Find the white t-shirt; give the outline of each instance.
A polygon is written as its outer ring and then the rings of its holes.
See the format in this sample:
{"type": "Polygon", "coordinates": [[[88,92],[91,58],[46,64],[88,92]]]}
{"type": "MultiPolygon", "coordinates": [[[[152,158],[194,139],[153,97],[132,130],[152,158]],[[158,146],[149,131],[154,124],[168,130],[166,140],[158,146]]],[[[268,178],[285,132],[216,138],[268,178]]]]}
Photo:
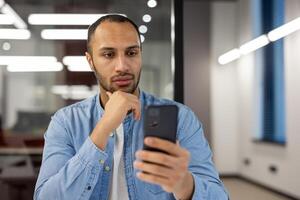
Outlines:
{"type": "Polygon", "coordinates": [[[113,168],[112,181],[111,185],[110,190],[109,200],[129,200],[127,186],[125,176],[125,172],[123,155],[124,137],[123,124],[121,124],[117,129],[115,133],[114,134],[115,141],[114,146],[114,151],[113,168]]]}

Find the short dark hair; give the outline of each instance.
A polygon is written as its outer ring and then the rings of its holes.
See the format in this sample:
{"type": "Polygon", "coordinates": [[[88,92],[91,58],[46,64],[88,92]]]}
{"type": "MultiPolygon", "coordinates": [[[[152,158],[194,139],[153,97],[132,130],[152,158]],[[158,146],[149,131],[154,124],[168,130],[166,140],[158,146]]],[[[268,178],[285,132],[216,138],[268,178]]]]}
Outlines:
{"type": "Polygon", "coordinates": [[[130,19],[122,15],[116,14],[110,14],[99,18],[99,19],[89,26],[88,31],[87,44],[87,50],[90,54],[92,53],[91,48],[90,42],[95,32],[97,27],[102,23],[106,21],[113,22],[122,23],[127,22],[131,24],[135,29],[137,33],[139,38],[140,44],[141,46],[141,40],[138,28],[136,24],[130,19]]]}

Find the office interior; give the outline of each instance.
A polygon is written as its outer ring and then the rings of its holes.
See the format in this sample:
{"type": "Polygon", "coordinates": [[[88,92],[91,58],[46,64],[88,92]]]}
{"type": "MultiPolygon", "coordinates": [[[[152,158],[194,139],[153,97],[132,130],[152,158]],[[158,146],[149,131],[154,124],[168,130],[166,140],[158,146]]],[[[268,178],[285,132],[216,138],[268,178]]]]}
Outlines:
{"type": "Polygon", "coordinates": [[[206,137],[213,152],[213,160],[228,191],[232,200],[300,199],[300,125],[299,121],[300,111],[300,55],[300,0],[140,0],[136,1],[124,0],[64,0],[58,1],[36,0],[0,0],[0,200],[32,199],[35,184],[41,162],[44,142],[43,137],[52,116],[58,109],[97,94],[98,90],[97,82],[84,57],[88,25],[104,14],[115,13],[126,15],[138,24],[143,48],[143,61],[140,88],[163,98],[173,99],[191,107],[203,124],[206,137]]]}

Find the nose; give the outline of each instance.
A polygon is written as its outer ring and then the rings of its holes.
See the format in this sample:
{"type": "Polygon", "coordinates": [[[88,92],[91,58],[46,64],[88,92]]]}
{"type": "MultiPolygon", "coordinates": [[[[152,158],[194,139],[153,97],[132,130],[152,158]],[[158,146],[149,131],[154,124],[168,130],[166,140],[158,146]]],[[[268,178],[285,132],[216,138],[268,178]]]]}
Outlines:
{"type": "Polygon", "coordinates": [[[121,55],[120,54],[117,58],[115,69],[117,71],[124,72],[128,71],[129,68],[126,60],[125,56],[121,55]]]}

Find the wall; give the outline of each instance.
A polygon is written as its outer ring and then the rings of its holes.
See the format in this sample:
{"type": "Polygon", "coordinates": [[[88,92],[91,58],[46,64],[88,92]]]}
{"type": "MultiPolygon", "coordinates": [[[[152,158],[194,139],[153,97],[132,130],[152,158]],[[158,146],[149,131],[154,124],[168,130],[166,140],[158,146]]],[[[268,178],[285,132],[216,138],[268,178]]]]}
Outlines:
{"type": "MultiPolygon", "coordinates": [[[[300,147],[299,143],[300,139],[300,125],[299,121],[300,111],[300,81],[299,77],[300,71],[299,67],[300,63],[299,53],[300,47],[300,31],[289,36],[285,40],[285,86],[286,94],[285,98],[286,102],[286,130],[287,142],[286,146],[282,146],[264,143],[254,143],[253,139],[258,129],[258,111],[257,96],[259,88],[258,82],[257,71],[259,66],[255,66],[255,58],[253,53],[242,57],[238,60],[222,67],[216,64],[217,56],[252,39],[252,32],[250,10],[250,6],[251,0],[241,0],[236,3],[213,3],[212,12],[213,19],[212,36],[212,66],[212,101],[211,105],[212,115],[212,133],[215,161],[220,172],[223,174],[236,172],[242,176],[269,187],[300,199],[300,147]],[[271,165],[277,166],[277,173],[271,173],[269,169],[271,165]],[[249,165],[244,164],[245,159],[251,160],[249,165]]],[[[288,0],[286,3],[286,21],[299,17],[300,9],[300,1],[296,0],[288,0]]]]}
{"type": "Polygon", "coordinates": [[[205,1],[201,2],[197,1],[184,1],[184,18],[183,22],[184,26],[184,103],[190,107],[191,107],[203,124],[206,137],[210,140],[210,70],[209,60],[210,54],[210,46],[209,42],[210,32],[210,3],[205,1]]]}
{"type": "Polygon", "coordinates": [[[211,88],[210,86],[211,94],[211,118],[210,118],[212,126],[212,140],[215,164],[219,171],[223,175],[238,174],[238,152],[239,154],[238,145],[239,140],[238,125],[238,109],[237,107],[238,103],[237,92],[236,63],[233,62],[226,66],[222,66],[217,63],[218,56],[236,46],[237,28],[237,23],[236,12],[237,6],[235,2],[214,2],[211,6],[212,23],[211,32],[211,41],[210,39],[211,47],[211,88]]]}
{"type": "MultiPolygon", "coordinates": [[[[300,175],[299,171],[300,167],[300,145],[299,147],[300,135],[299,133],[300,129],[299,121],[300,109],[300,82],[299,78],[300,70],[299,66],[300,62],[299,56],[296,52],[300,51],[300,31],[289,36],[285,40],[285,69],[286,109],[286,126],[287,146],[281,146],[266,144],[256,144],[251,141],[257,125],[255,119],[257,115],[256,111],[255,99],[257,90],[254,63],[254,58],[253,54],[240,59],[238,63],[239,92],[240,98],[239,111],[241,116],[240,118],[240,142],[239,149],[241,149],[242,155],[240,162],[245,158],[249,158],[252,163],[248,166],[241,165],[240,173],[244,176],[283,192],[300,198],[300,175]],[[274,174],[269,171],[270,165],[276,165],[279,171],[274,174]]],[[[250,1],[240,1],[239,6],[239,10],[240,22],[240,30],[245,30],[240,32],[240,42],[251,39],[251,32],[249,29],[251,23],[249,11],[250,1]]],[[[286,1],[286,20],[288,21],[300,16],[300,2],[297,0],[286,1]]]]}

